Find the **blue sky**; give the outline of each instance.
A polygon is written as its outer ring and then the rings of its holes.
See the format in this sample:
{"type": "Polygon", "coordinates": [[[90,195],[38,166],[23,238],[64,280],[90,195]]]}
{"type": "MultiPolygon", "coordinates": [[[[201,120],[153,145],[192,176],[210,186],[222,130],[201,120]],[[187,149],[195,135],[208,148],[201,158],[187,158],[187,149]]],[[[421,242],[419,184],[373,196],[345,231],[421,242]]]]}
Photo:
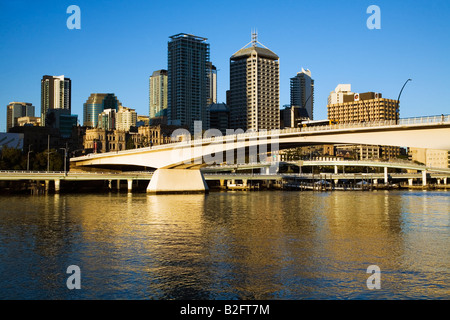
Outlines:
{"type": "Polygon", "coordinates": [[[0,102],[4,111],[0,112],[0,131],[4,132],[6,127],[6,105],[12,101],[32,102],[36,109],[36,114],[40,114],[40,80],[43,75],[64,75],[72,79],[72,114],[78,114],[81,123],[83,104],[93,92],[114,92],[125,107],[135,108],[139,114],[148,115],[148,78],[155,70],[167,68],[167,44],[169,36],[179,33],[189,33],[207,38],[210,45],[211,59],[218,69],[218,100],[225,103],[225,93],[229,86],[229,57],[251,40],[251,30],[257,28],[260,42],[280,56],[280,103],[289,104],[289,79],[303,68],[311,70],[315,85],[315,119],[326,119],[326,106],[328,94],[340,83],[350,83],[354,92],[376,91],[382,93],[384,97],[396,99],[403,84],[408,78],[412,78],[402,93],[400,108],[401,117],[407,117],[450,113],[450,103],[447,97],[450,87],[450,0],[418,1],[351,0],[333,1],[274,0],[206,1],[201,0],[179,1],[80,1],[34,1],[0,0],[0,102]],[[74,4],[81,8],[81,30],[70,30],[65,26],[70,14],[66,14],[67,7],[74,4]],[[381,30],[369,30],[365,24],[370,15],[365,12],[371,4],[381,7],[381,30]]]}

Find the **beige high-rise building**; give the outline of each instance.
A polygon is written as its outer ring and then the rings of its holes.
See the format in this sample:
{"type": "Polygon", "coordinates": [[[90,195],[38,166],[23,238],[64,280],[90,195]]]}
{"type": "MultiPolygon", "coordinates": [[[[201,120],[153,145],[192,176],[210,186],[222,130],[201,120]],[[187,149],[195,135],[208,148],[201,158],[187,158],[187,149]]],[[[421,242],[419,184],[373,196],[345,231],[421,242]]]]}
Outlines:
{"type": "Polygon", "coordinates": [[[122,107],[124,106],[119,106],[119,109],[117,113],[116,111],[115,118],[116,116],[115,124],[115,128],[120,131],[124,131],[126,132],[130,131],[130,127],[136,126],[137,118],[137,114],[135,110],[130,108],[122,107]]]}
{"type": "MultiPolygon", "coordinates": [[[[351,87],[348,83],[347,85],[338,85],[328,98],[329,104],[327,105],[328,115],[328,119],[338,121],[338,123],[354,123],[369,122],[389,120],[397,120],[399,115],[397,110],[398,104],[397,100],[382,98],[382,94],[373,92],[359,93],[355,93],[351,92],[351,87]]],[[[400,147],[380,146],[381,150],[380,157],[387,159],[389,158],[396,157],[400,154],[400,147]]]]}
{"type": "Polygon", "coordinates": [[[251,42],[231,56],[230,61],[230,91],[229,95],[230,119],[230,125],[232,129],[239,129],[256,131],[263,129],[278,129],[280,125],[279,82],[279,57],[273,52],[265,47],[259,47],[256,33],[253,33],[251,42]],[[251,47],[247,47],[250,43],[251,47]]]}
{"type": "Polygon", "coordinates": [[[168,97],[168,74],[167,70],[157,70],[150,76],[149,83],[149,114],[150,120],[157,118],[161,119],[167,117],[168,97]]]}

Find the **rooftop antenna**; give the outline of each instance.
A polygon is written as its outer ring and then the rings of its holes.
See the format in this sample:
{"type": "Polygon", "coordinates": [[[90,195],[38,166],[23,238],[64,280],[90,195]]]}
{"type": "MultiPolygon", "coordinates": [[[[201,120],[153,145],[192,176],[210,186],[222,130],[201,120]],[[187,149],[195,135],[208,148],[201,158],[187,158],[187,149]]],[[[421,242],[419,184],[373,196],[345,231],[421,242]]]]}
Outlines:
{"type": "Polygon", "coordinates": [[[252,35],[252,46],[255,47],[256,47],[258,42],[257,39],[258,35],[257,34],[257,30],[252,30],[251,37],[252,35]]]}
{"type": "Polygon", "coordinates": [[[258,44],[267,49],[268,49],[267,47],[260,43],[257,39],[258,36],[256,28],[254,31],[252,28],[251,35],[251,42],[247,43],[244,47],[241,48],[241,50],[245,48],[249,45],[250,45],[251,43],[252,47],[257,47],[257,43],[258,44]]]}

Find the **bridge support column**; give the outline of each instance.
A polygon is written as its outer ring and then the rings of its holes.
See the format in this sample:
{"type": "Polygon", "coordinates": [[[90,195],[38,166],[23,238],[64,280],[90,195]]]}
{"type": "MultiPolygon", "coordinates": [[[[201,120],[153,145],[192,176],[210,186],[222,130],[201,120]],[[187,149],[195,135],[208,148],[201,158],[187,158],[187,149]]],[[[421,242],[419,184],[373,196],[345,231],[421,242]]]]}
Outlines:
{"type": "Polygon", "coordinates": [[[55,188],[55,192],[58,193],[60,192],[60,181],[59,179],[55,179],[54,182],[55,188]]]}
{"type": "Polygon", "coordinates": [[[50,181],[49,180],[45,180],[45,189],[46,193],[48,193],[50,188],[50,181]]]}
{"type": "Polygon", "coordinates": [[[133,181],[132,179],[128,179],[127,181],[128,187],[128,192],[132,192],[132,187],[133,181]]]}
{"type": "Polygon", "coordinates": [[[336,164],[334,167],[334,173],[337,174],[338,174],[338,167],[336,164]]]}
{"type": "Polygon", "coordinates": [[[427,185],[427,171],[425,170],[423,171],[422,172],[422,185],[425,186],[427,185]]]}
{"type": "Polygon", "coordinates": [[[388,184],[388,168],[386,167],[384,167],[384,183],[387,184],[388,184]]]}
{"type": "Polygon", "coordinates": [[[111,190],[112,190],[112,180],[108,180],[108,189],[111,190]]]}
{"type": "Polygon", "coordinates": [[[117,180],[117,186],[116,186],[118,191],[120,191],[120,180],[117,180]]]}
{"type": "Polygon", "coordinates": [[[147,188],[147,193],[205,193],[209,191],[209,189],[203,176],[200,170],[178,169],[156,169],[147,188]]]}
{"type": "Polygon", "coordinates": [[[447,185],[447,177],[443,178],[443,181],[444,185],[447,185]]]}
{"type": "Polygon", "coordinates": [[[408,180],[408,185],[411,186],[413,185],[413,180],[414,179],[410,178],[408,180]]]}

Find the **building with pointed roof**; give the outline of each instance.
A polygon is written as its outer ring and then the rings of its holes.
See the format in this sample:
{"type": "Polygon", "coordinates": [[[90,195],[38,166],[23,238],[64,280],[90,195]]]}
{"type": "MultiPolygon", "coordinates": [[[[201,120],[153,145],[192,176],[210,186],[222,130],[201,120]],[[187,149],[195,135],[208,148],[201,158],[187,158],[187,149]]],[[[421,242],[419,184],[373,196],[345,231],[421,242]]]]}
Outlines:
{"type": "Polygon", "coordinates": [[[273,52],[257,41],[257,34],[252,32],[252,41],[230,57],[230,90],[229,94],[230,112],[230,125],[232,129],[238,129],[256,131],[264,129],[278,129],[280,124],[279,103],[279,57],[273,52]]]}

